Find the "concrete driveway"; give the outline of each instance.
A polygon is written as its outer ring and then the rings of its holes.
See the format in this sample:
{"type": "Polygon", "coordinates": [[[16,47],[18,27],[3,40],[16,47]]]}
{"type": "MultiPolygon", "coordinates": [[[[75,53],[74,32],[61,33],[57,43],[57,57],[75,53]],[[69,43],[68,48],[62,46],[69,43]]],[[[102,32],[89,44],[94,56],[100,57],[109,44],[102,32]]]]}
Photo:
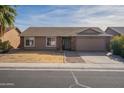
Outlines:
{"type": "Polygon", "coordinates": [[[105,52],[80,52],[78,53],[83,60],[87,63],[100,64],[121,64],[124,62],[117,60],[116,59],[118,58],[114,59],[112,57],[112,59],[108,57],[107,57],[105,52]]]}

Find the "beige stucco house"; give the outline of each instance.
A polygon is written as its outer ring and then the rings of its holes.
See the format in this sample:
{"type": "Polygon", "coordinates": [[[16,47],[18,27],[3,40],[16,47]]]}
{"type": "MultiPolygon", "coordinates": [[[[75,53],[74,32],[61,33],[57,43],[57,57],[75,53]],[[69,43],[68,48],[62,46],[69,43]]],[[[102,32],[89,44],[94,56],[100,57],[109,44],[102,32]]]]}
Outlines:
{"type": "Polygon", "coordinates": [[[0,39],[2,39],[2,41],[9,41],[11,45],[14,49],[18,48],[20,44],[20,37],[21,31],[17,28],[7,28],[7,30],[4,34],[0,39]]]}
{"type": "Polygon", "coordinates": [[[106,33],[99,28],[97,27],[29,27],[28,29],[21,33],[21,37],[20,48],[27,49],[41,49],[46,50],[50,49],[59,50],[68,50],[85,51],[106,51],[109,46],[109,42],[110,42],[111,35],[106,34],[106,33]]]}

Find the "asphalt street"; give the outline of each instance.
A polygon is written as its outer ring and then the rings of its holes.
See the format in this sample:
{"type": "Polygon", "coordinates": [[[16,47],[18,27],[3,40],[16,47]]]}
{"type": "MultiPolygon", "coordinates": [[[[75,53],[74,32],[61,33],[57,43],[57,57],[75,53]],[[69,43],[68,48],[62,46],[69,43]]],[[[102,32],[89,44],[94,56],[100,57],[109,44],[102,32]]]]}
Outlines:
{"type": "Polygon", "coordinates": [[[113,70],[109,71],[107,70],[103,70],[99,71],[99,69],[97,70],[58,70],[60,69],[52,70],[44,70],[40,69],[35,70],[35,69],[30,70],[24,69],[16,69],[10,70],[5,69],[7,70],[0,70],[0,87],[3,88],[124,88],[124,70],[113,70]]]}

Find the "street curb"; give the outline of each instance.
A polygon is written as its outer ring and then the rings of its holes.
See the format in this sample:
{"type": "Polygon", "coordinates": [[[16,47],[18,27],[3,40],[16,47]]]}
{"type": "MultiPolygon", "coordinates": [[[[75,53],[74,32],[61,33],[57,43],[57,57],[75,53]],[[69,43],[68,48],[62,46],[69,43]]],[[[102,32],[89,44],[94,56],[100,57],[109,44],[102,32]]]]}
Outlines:
{"type": "Polygon", "coordinates": [[[38,68],[42,69],[40,68],[47,69],[124,69],[124,64],[88,64],[84,63],[86,64],[80,63],[0,63],[0,68],[38,68]]]}
{"type": "Polygon", "coordinates": [[[124,68],[49,68],[41,67],[43,68],[39,67],[0,67],[0,69],[47,69],[45,70],[50,69],[61,69],[59,70],[63,69],[67,70],[76,69],[81,69],[79,70],[88,69],[95,69],[99,70],[99,69],[112,70],[110,69],[117,70],[124,70],[124,68]]]}

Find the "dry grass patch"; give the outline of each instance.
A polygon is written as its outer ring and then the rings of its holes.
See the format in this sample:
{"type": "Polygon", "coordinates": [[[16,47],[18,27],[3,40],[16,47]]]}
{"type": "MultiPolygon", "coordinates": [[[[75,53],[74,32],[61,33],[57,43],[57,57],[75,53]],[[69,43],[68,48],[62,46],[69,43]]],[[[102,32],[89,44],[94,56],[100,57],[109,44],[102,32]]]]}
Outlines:
{"type": "Polygon", "coordinates": [[[50,52],[46,51],[48,52],[42,51],[22,51],[18,52],[12,53],[0,55],[0,62],[17,62],[15,63],[20,62],[27,63],[36,62],[39,63],[37,62],[42,63],[63,63],[64,62],[64,58],[63,53],[57,52],[50,52]]]}

